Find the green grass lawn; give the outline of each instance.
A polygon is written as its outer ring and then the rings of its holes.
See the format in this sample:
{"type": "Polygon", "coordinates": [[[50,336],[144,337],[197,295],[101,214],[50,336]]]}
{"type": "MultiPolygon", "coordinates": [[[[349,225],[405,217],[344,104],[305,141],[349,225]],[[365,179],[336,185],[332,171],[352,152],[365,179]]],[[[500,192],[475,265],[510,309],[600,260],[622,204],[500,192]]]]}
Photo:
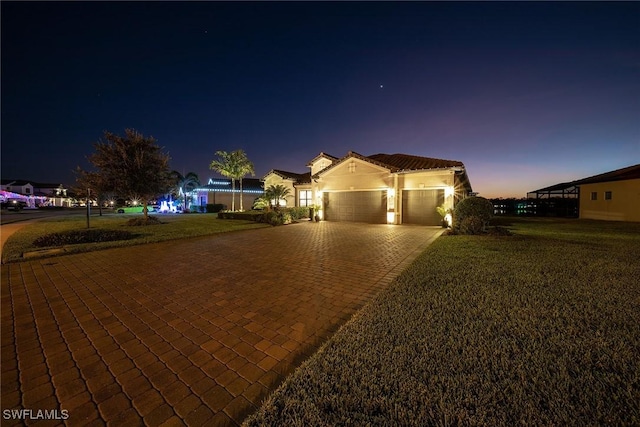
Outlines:
{"type": "Polygon", "coordinates": [[[245,424],[250,426],[327,425],[640,425],[640,223],[618,223],[576,220],[514,220],[509,227],[515,236],[441,236],[389,288],[363,309],[286,381],[245,424]]]}
{"type": "MultiPolygon", "coordinates": [[[[164,223],[159,225],[131,227],[125,225],[128,219],[141,217],[141,214],[110,214],[102,216],[92,216],[90,220],[91,229],[124,230],[134,233],[136,237],[130,240],[124,240],[105,242],[68,245],[64,247],[65,253],[76,253],[115,247],[136,245],[140,244],[207,235],[238,230],[268,227],[268,225],[245,220],[224,220],[218,219],[216,214],[182,214],[154,215],[164,223]]],[[[8,238],[2,251],[2,263],[24,260],[22,255],[26,253],[36,257],[39,252],[45,257],[49,249],[54,247],[45,248],[33,246],[35,239],[43,235],[71,230],[81,230],[86,229],[86,217],[79,215],[47,218],[27,225],[8,238]]]]}

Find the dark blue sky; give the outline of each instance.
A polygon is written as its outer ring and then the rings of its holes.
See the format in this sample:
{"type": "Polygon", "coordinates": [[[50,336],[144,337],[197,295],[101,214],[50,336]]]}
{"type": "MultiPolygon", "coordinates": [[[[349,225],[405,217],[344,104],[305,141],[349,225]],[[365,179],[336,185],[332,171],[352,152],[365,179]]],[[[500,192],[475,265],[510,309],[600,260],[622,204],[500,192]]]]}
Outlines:
{"type": "Polygon", "coordinates": [[[474,189],[484,196],[523,197],[528,190],[640,163],[640,2],[606,2],[354,3],[80,2],[49,3],[1,2],[2,19],[2,177],[72,183],[75,166],[87,166],[85,158],[106,129],[120,134],[127,126],[153,136],[170,153],[174,170],[197,172],[203,181],[214,175],[207,167],[216,150],[245,149],[261,177],[272,168],[306,172],[306,163],[321,151],[340,157],[352,150],[365,155],[396,152],[464,161],[474,189]]]}

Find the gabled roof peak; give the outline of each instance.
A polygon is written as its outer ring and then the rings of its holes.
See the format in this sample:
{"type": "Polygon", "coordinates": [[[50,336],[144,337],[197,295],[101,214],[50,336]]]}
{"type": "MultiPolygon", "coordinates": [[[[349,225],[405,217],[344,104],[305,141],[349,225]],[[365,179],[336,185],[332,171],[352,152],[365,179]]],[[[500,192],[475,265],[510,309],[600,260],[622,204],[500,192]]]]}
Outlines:
{"type": "Polygon", "coordinates": [[[318,155],[311,160],[310,160],[306,166],[311,167],[314,162],[321,158],[326,158],[332,161],[333,162],[339,159],[338,158],[338,157],[333,156],[323,152],[320,152],[318,155]]]}
{"type": "Polygon", "coordinates": [[[284,179],[288,179],[293,181],[298,184],[303,183],[307,183],[311,182],[311,172],[302,173],[298,173],[280,170],[272,169],[265,177],[273,173],[284,179]]]}

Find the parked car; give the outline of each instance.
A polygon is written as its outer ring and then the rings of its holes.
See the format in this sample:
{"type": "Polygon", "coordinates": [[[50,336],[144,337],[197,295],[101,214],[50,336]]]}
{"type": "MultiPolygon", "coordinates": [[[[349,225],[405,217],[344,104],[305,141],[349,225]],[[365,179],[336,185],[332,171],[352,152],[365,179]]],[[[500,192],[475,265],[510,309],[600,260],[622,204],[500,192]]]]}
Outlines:
{"type": "Polygon", "coordinates": [[[27,203],[21,200],[17,199],[7,199],[1,203],[1,208],[4,209],[19,211],[26,207],[27,203]]]}

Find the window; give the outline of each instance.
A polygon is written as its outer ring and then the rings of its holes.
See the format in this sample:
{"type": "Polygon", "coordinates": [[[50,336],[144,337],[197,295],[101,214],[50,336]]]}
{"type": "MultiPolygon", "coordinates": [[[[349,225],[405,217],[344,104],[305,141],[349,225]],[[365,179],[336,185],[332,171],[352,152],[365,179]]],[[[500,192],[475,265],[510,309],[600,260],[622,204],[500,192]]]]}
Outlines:
{"type": "Polygon", "coordinates": [[[301,190],[299,193],[299,205],[302,206],[310,206],[313,204],[312,201],[312,191],[310,190],[301,190]]]}
{"type": "Polygon", "coordinates": [[[597,192],[591,192],[591,200],[597,200],[597,192]]]}
{"type": "Polygon", "coordinates": [[[612,198],[612,191],[605,191],[604,196],[605,200],[611,200],[612,198]]]}
{"type": "Polygon", "coordinates": [[[25,187],[25,192],[26,194],[30,194],[31,193],[31,189],[29,187],[25,187]]]}

